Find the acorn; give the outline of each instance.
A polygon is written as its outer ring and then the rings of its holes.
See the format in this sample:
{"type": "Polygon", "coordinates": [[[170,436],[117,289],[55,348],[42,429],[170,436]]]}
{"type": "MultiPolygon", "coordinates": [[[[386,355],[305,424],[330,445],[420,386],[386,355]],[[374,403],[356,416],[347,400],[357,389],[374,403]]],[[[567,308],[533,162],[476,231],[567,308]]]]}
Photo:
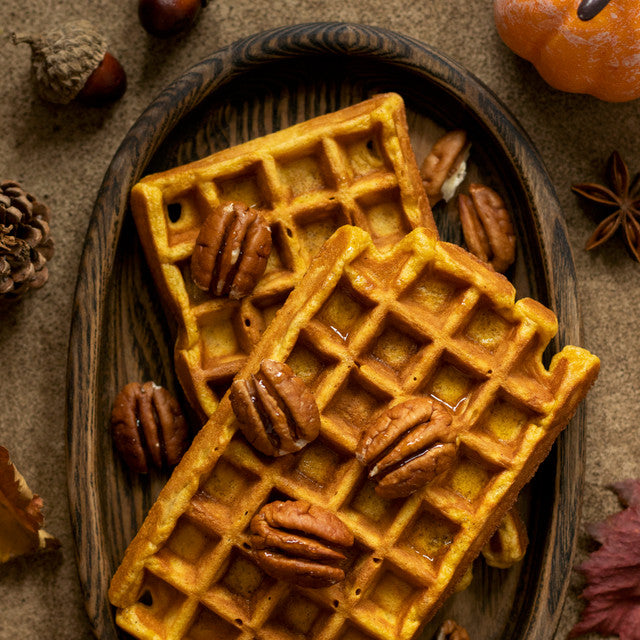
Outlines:
{"type": "Polygon", "coordinates": [[[138,14],[141,24],[148,33],[157,37],[163,38],[175,35],[190,28],[199,14],[202,7],[206,6],[206,0],[139,0],[138,7],[138,14]]]}
{"type": "Polygon", "coordinates": [[[43,99],[56,104],[67,104],[75,99],[94,105],[102,105],[116,100],[121,97],[126,89],[126,74],[121,64],[107,49],[107,41],[87,20],[73,20],[48,32],[38,35],[12,34],[13,44],[28,43],[31,47],[31,73],[37,92],[43,99]]]}

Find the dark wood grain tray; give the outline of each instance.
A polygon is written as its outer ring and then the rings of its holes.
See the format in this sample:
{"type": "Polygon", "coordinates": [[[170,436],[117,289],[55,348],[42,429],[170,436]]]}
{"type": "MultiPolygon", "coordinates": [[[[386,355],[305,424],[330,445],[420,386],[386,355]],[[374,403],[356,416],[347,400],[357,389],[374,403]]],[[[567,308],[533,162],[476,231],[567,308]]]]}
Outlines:
{"type": "MultiPolygon", "coordinates": [[[[113,158],[97,197],[79,270],[69,348],[67,402],[68,432],[68,484],[80,579],[92,628],[101,640],[124,637],[115,627],[107,595],[109,580],[167,476],[158,473],[137,477],[127,472],[114,452],[108,428],[111,404],[117,391],[128,381],[153,379],[180,394],[173,370],[173,328],[159,303],[128,208],[129,189],[142,175],[199,158],[212,152],[356,102],[379,92],[396,91],[405,98],[413,144],[419,163],[439,134],[451,128],[465,128],[472,142],[468,180],[483,180],[500,192],[513,214],[518,239],[516,264],[508,274],[520,296],[531,295],[552,308],[558,314],[560,331],[549,352],[568,344],[581,344],[574,267],[559,206],[546,170],[525,132],[491,91],[459,65],[420,42],[383,29],[344,23],[319,23],[280,28],[238,41],[191,68],[159,95],[134,124],[113,158]]],[[[422,635],[429,639],[444,616],[451,616],[471,629],[474,640],[548,640],[556,627],[572,564],[580,508],[584,455],[584,410],[582,406],[518,501],[526,521],[531,542],[525,561],[508,571],[492,569],[477,559],[470,588],[452,597],[422,635]]],[[[442,238],[461,243],[460,229],[453,207],[440,205],[434,211],[442,238]]]]}

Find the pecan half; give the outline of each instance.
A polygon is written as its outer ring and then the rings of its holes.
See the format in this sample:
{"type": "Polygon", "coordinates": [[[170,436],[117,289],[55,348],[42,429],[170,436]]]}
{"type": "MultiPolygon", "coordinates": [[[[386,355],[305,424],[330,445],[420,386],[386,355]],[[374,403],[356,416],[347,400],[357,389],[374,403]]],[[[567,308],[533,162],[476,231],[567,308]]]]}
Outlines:
{"type": "Polygon", "coordinates": [[[353,545],[354,536],[336,515],[316,505],[311,505],[304,501],[276,501],[267,504],[254,516],[250,524],[252,553],[256,561],[265,572],[273,577],[305,587],[318,588],[330,586],[345,579],[344,566],[346,559],[343,550],[353,545]]]}
{"type": "Polygon", "coordinates": [[[263,360],[257,375],[252,374],[249,379],[235,379],[231,386],[230,399],[233,410],[245,436],[254,447],[267,455],[278,456],[297,451],[316,438],[320,428],[320,417],[315,398],[302,379],[296,376],[287,364],[271,360],[263,360]]]}
{"type": "Polygon", "coordinates": [[[465,628],[450,619],[444,621],[439,630],[435,640],[470,640],[469,636],[465,628]]]}
{"type": "Polygon", "coordinates": [[[272,246],[271,230],[261,212],[238,202],[231,202],[217,208],[207,216],[199,232],[191,261],[191,274],[196,286],[216,296],[228,295],[231,299],[240,299],[251,292],[264,272],[272,246]]]}
{"type": "Polygon", "coordinates": [[[493,189],[481,184],[473,184],[469,186],[470,197],[464,194],[458,195],[458,209],[465,242],[470,252],[483,261],[488,263],[498,272],[502,273],[514,262],[516,240],[513,225],[509,214],[502,199],[493,189]]]}
{"type": "Polygon", "coordinates": [[[482,554],[486,562],[490,566],[503,569],[507,569],[523,559],[528,545],[528,537],[525,525],[520,516],[515,509],[511,509],[503,518],[498,528],[482,550],[482,554]]]}
{"type": "Polygon", "coordinates": [[[188,427],[177,399],[166,389],[151,382],[143,383],[134,382],[126,385],[115,398],[111,416],[111,431],[115,446],[129,467],[134,471],[145,474],[153,464],[158,468],[175,466],[179,461],[188,446],[188,427]]]}
{"type": "Polygon", "coordinates": [[[377,479],[376,493],[386,498],[406,497],[447,470],[455,458],[457,450],[455,438],[450,428],[451,416],[441,405],[426,397],[415,397],[389,408],[362,436],[356,452],[357,459],[370,469],[369,476],[377,479]]]}
{"type": "Polygon", "coordinates": [[[435,142],[430,152],[423,162],[421,169],[421,175],[425,191],[432,206],[443,198],[448,201],[453,197],[455,190],[463,180],[466,172],[466,160],[469,149],[466,132],[461,129],[448,132],[435,142]]]}

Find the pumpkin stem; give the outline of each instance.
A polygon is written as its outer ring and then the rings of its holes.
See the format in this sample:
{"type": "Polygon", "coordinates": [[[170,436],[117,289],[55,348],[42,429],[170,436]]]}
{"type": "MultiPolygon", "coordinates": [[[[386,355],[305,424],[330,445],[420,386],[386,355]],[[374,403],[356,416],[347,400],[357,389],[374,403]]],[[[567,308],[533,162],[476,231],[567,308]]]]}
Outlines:
{"type": "Polygon", "coordinates": [[[591,20],[593,18],[604,9],[610,0],[582,0],[578,8],[577,14],[580,20],[585,21],[591,20]]]}

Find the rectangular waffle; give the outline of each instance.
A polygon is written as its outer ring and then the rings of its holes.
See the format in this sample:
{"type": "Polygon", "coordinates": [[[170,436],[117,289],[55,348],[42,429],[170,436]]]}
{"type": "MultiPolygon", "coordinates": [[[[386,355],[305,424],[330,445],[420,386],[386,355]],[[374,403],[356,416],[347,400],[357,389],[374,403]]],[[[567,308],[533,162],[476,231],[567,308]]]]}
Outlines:
{"type": "Polygon", "coordinates": [[[409,140],[403,100],[396,94],[382,94],[353,106],[303,122],[277,132],[216,153],[204,159],[143,178],[131,191],[131,207],[145,254],[164,304],[178,320],[175,360],[177,374],[191,405],[208,418],[268,323],[307,268],[315,252],[336,229],[345,224],[357,225],[370,233],[378,246],[392,244],[418,225],[437,233],[409,140]],[[217,205],[234,200],[262,209],[271,228],[274,245],[265,272],[252,293],[240,301],[212,297],[195,286],[190,275],[190,259],[202,222],[217,205]]]}
{"type": "Polygon", "coordinates": [[[558,329],[554,313],[530,298],[517,301],[511,284],[459,247],[436,240],[433,234],[417,228],[388,251],[379,251],[363,230],[345,225],[330,238],[244,364],[237,378],[247,379],[265,358],[287,363],[314,393],[321,415],[320,435],[298,452],[278,458],[265,457],[250,446],[239,429],[227,394],[197,437],[156,501],[112,581],[109,593],[120,626],[137,638],[190,638],[361,640],[408,640],[416,637],[465,573],[575,411],[598,373],[599,359],[579,347],[565,346],[545,369],[541,355],[558,329]],[[447,406],[461,434],[455,462],[446,474],[406,498],[382,500],[354,454],[362,431],[388,406],[423,394],[447,406]],[[344,582],[317,590],[298,587],[267,577],[251,559],[247,526],[264,503],[286,498],[314,503],[337,515],[356,536],[344,582]]]}

